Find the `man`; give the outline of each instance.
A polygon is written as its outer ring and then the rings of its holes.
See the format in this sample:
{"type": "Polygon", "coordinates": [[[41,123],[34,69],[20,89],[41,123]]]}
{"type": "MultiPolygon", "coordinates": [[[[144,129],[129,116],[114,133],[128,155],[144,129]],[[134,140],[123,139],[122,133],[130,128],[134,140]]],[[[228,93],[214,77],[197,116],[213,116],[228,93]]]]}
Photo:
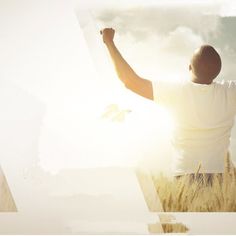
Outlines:
{"type": "Polygon", "coordinates": [[[177,177],[186,175],[193,177],[199,165],[201,166],[197,178],[202,178],[204,172],[211,183],[213,176],[221,176],[224,171],[224,160],[228,152],[230,140],[230,134],[234,121],[234,117],[236,113],[236,83],[233,81],[227,81],[215,82],[214,80],[220,72],[221,68],[221,58],[215,49],[209,45],[204,45],[195,51],[189,64],[190,77],[190,81],[174,82],[162,81],[152,82],[137,75],[134,71],[124,59],[116,47],[114,41],[115,30],[111,28],[106,28],[100,31],[103,37],[103,41],[108,49],[114,64],[118,76],[128,89],[144,97],[166,106],[171,110],[176,120],[176,126],[173,135],[172,143],[174,147],[173,170],[173,175],[177,177]]]}

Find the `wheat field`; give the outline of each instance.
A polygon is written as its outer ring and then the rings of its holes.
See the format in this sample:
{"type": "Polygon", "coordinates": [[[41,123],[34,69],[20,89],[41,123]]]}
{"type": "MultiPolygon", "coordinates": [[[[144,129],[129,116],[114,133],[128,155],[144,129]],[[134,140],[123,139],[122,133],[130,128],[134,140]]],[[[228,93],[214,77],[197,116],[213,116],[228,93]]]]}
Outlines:
{"type": "Polygon", "coordinates": [[[5,176],[0,166],[0,212],[16,212],[17,210],[17,208],[14,200],[10,190],[5,176]]]}
{"type": "MultiPolygon", "coordinates": [[[[204,176],[201,183],[196,181],[190,184],[188,177],[183,177],[179,180],[173,179],[161,174],[158,175],[152,174],[152,176],[156,190],[159,196],[163,208],[165,212],[236,212],[236,170],[231,161],[230,161],[229,154],[225,159],[225,170],[223,174],[223,178],[221,179],[214,177],[211,185],[207,184],[206,178],[204,176]]],[[[195,174],[198,174],[200,170],[199,166],[195,174]]]]}

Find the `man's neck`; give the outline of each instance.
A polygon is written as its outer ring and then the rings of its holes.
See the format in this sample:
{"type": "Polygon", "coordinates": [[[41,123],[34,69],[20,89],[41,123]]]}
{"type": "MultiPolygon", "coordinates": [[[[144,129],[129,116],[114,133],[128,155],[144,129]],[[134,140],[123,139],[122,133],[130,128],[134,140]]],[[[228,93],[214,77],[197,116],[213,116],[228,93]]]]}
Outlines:
{"type": "Polygon", "coordinates": [[[191,81],[194,83],[203,84],[209,85],[210,84],[214,81],[210,80],[212,81],[207,80],[199,79],[196,77],[192,77],[191,81]]]}

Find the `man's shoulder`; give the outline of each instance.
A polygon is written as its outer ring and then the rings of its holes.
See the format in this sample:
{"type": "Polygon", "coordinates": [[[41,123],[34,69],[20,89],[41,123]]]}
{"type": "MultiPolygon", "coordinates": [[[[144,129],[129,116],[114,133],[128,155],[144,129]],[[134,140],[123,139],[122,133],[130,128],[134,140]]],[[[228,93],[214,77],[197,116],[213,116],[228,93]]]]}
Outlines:
{"type": "Polygon", "coordinates": [[[236,88],[236,80],[222,80],[224,79],[216,81],[214,83],[217,87],[232,88],[236,88]]]}
{"type": "Polygon", "coordinates": [[[177,79],[174,80],[173,78],[173,80],[169,79],[170,80],[159,79],[161,80],[156,80],[152,81],[153,84],[160,85],[175,86],[181,86],[188,83],[187,80],[183,80],[177,79]]]}

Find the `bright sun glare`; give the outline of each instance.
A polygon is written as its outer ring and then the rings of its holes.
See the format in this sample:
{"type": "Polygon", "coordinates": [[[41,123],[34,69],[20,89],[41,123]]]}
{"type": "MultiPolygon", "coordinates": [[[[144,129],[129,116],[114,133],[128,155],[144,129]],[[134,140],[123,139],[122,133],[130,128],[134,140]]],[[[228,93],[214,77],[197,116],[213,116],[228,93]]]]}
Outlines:
{"type": "MultiPolygon", "coordinates": [[[[91,72],[89,75],[81,72],[81,77],[83,81],[83,89],[79,91],[78,95],[75,99],[69,96],[60,101],[57,98],[52,104],[52,108],[48,115],[44,131],[42,134],[40,148],[40,157],[43,164],[47,169],[76,168],[92,168],[112,166],[134,166],[140,159],[152,157],[157,161],[159,165],[165,161],[161,158],[165,155],[165,150],[169,148],[167,140],[170,139],[172,130],[174,125],[173,118],[169,112],[164,108],[147,99],[141,97],[125,88],[116,75],[112,64],[105,48],[101,41],[98,29],[89,15],[82,20],[87,22],[86,26],[82,29],[86,40],[88,44],[88,62],[91,58],[94,63],[84,63],[84,70],[91,72]],[[59,113],[61,108],[63,104],[63,113],[59,113]],[[48,157],[56,157],[56,161],[53,159],[48,157]],[[78,112],[75,108],[79,107],[78,112]]],[[[78,15],[83,18],[84,15],[78,15]]],[[[145,69],[145,61],[143,66],[145,69]]]]}
{"type": "MultiPolygon", "coordinates": [[[[101,39],[97,32],[102,26],[98,26],[94,19],[88,13],[87,20],[87,24],[83,31],[88,44],[90,53],[94,63],[94,67],[98,74],[99,84],[103,93],[96,96],[97,97],[96,101],[98,102],[104,96],[109,96],[111,93],[110,100],[102,101],[103,105],[103,109],[98,116],[103,118],[103,122],[99,123],[97,133],[100,133],[99,138],[99,144],[95,144],[99,149],[103,144],[101,143],[106,143],[106,151],[101,151],[100,160],[99,164],[106,163],[127,165],[136,163],[138,158],[142,158],[145,154],[141,154],[143,150],[148,149],[153,155],[160,150],[156,150],[156,146],[171,137],[171,133],[174,125],[173,118],[170,113],[164,108],[152,102],[133,94],[133,92],[127,90],[118,79],[115,73],[114,67],[106,49],[102,43],[101,45],[101,39]],[[158,144],[151,147],[150,144],[150,140],[154,140],[158,144]],[[138,146],[135,150],[131,148],[134,146],[138,146]]],[[[145,61],[143,61],[143,67],[145,68],[145,61]]],[[[165,147],[165,143],[162,148],[163,150],[165,147]]]]}
{"type": "MultiPolygon", "coordinates": [[[[141,160],[147,158],[146,153],[149,152],[154,156],[158,156],[168,145],[164,145],[158,150],[159,142],[163,143],[163,140],[169,140],[174,126],[174,120],[169,111],[151,101],[145,101],[143,102],[137,98],[137,101],[131,105],[122,105],[122,101],[118,104],[111,104],[107,106],[100,116],[100,122],[101,121],[97,127],[96,133],[100,133],[100,138],[99,142],[106,143],[106,151],[111,155],[104,155],[101,161],[107,164],[116,165],[132,166],[137,164],[141,160]],[[149,143],[154,141],[154,145],[149,143]],[[118,154],[119,151],[121,155],[118,154]]],[[[127,96],[129,95],[129,91],[126,92],[127,96]]]]}

